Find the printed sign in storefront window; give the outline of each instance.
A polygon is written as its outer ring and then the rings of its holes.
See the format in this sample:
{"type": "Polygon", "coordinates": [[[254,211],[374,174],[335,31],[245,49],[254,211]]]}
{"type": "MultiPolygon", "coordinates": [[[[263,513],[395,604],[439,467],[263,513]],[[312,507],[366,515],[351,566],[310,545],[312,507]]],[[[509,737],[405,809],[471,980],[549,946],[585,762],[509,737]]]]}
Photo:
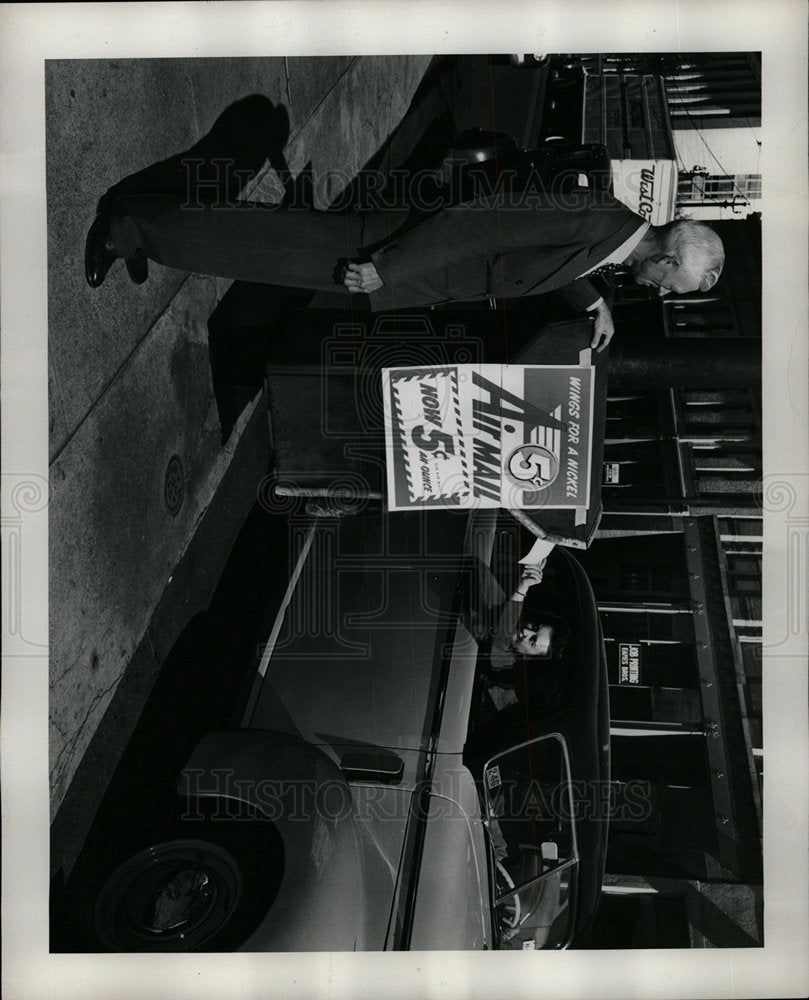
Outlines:
{"type": "Polygon", "coordinates": [[[642,646],[637,643],[619,643],[619,684],[636,685],[641,684],[642,655],[642,646]]]}
{"type": "Polygon", "coordinates": [[[389,509],[456,507],[502,507],[510,509],[587,508],[589,495],[593,412],[593,373],[588,352],[583,352],[582,364],[575,366],[459,365],[422,368],[383,369],[389,509]]]}
{"type": "Polygon", "coordinates": [[[613,463],[605,462],[603,466],[603,485],[615,485],[620,483],[620,465],[617,463],[613,463]]]}

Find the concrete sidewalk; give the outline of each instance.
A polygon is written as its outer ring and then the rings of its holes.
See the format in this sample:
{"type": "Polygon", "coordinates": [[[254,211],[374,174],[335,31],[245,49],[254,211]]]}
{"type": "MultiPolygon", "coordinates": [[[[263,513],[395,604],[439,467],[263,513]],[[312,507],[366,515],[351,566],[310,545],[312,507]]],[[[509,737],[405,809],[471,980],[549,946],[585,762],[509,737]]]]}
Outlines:
{"type": "MultiPolygon", "coordinates": [[[[316,201],[323,208],[382,144],[400,122],[429,63],[430,57],[299,58],[106,61],[57,61],[46,64],[48,182],[50,472],[50,582],[51,650],[50,736],[52,817],[59,809],[95,733],[108,770],[148,695],[150,680],[129,687],[140,692],[122,715],[117,705],[115,731],[98,731],[137,650],[148,649],[154,672],[190,616],[205,603],[217,580],[228,547],[198,562],[193,596],[178,594],[173,601],[183,613],[154,627],[154,615],[209,508],[229,476],[234,455],[260,469],[263,425],[251,403],[223,448],[208,361],[206,321],[231,282],[152,266],[147,284],[132,286],[120,264],[115,266],[101,289],[89,289],[83,280],[83,243],[99,195],[123,176],[190,146],[206,134],[223,110],[237,100],[259,93],[289,113],[289,139],[282,154],[293,175],[311,163],[316,201]],[[247,427],[255,429],[256,444],[242,442],[247,427]]],[[[233,537],[255,498],[255,483],[233,474],[221,537],[233,537]]],[[[102,790],[83,774],[81,789],[72,789],[71,814],[88,826],[102,790]]],[[[266,165],[248,188],[251,198],[275,200],[281,186],[266,165]]]]}

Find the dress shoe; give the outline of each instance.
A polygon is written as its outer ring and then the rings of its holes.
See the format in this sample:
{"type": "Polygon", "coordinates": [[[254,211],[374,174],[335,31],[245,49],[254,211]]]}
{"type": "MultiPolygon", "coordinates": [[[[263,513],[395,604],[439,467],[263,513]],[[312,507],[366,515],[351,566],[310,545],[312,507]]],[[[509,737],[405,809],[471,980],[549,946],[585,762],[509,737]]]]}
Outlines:
{"type": "Polygon", "coordinates": [[[125,264],[128,275],[134,284],[142,284],[148,279],[148,259],[142,250],[138,250],[134,256],[125,259],[125,264]]]}
{"type": "Polygon", "coordinates": [[[98,214],[93,222],[88,232],[85,245],[84,261],[85,265],[85,275],[88,285],[93,288],[99,287],[103,283],[110,268],[118,256],[111,238],[107,216],[103,214],[98,214]]]}

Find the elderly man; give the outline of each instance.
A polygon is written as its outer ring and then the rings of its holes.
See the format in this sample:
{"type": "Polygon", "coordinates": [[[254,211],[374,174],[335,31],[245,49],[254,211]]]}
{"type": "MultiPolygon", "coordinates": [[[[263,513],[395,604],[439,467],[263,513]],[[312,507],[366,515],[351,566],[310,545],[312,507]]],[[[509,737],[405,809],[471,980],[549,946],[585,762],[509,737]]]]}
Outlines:
{"type": "Polygon", "coordinates": [[[202,205],[174,196],[110,193],[102,199],[85,246],[85,274],[90,286],[99,287],[116,258],[124,258],[131,278],[138,284],[147,278],[148,259],[184,270],[257,282],[367,295],[373,312],[493,297],[507,298],[559,290],[573,307],[590,312],[595,324],[592,346],[603,349],[615,333],[608,307],[588,278],[619,265],[631,267],[636,282],[658,288],[660,293],[706,291],[717,281],[725,259],[721,239],[706,225],[685,220],[654,228],[608,193],[577,188],[559,195],[535,190],[519,198],[507,191],[444,208],[414,221],[405,211],[376,209],[343,213],[248,203],[202,205]]]}

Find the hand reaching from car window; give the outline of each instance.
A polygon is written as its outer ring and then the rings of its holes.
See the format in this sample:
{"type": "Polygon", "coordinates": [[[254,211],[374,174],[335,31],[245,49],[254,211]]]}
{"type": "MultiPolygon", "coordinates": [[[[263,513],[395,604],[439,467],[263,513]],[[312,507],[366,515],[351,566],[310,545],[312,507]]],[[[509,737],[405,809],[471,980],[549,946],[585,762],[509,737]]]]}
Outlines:
{"type": "Polygon", "coordinates": [[[530,588],[541,581],[543,577],[543,571],[546,560],[544,560],[540,563],[535,565],[524,565],[520,581],[517,588],[512,596],[512,600],[524,600],[527,593],[530,588]]]}

